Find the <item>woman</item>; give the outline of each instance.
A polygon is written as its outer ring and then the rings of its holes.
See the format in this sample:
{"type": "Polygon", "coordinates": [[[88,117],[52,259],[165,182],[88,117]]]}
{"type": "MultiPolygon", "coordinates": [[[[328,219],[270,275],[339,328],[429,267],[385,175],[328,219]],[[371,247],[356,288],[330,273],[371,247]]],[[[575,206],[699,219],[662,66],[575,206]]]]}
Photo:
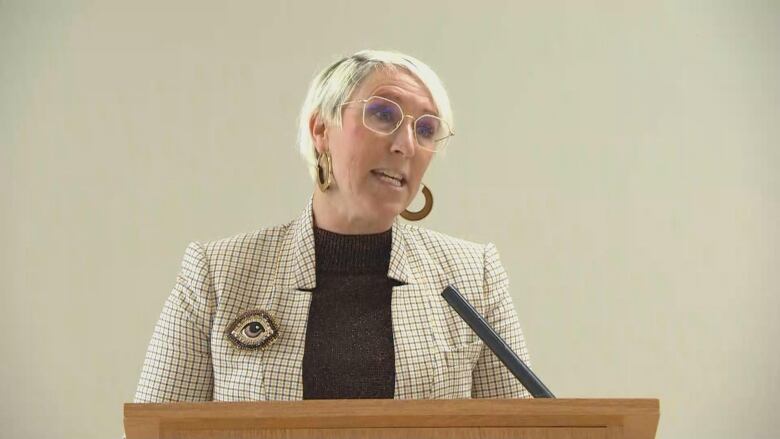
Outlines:
{"type": "Polygon", "coordinates": [[[361,51],[328,67],[313,80],[300,117],[299,146],[317,184],[313,196],[299,218],[287,224],[208,243],[193,242],[187,247],[175,286],[164,307],[150,344],[134,401],[139,402],[275,400],[355,398],[519,398],[531,396],[439,295],[448,284],[456,287],[527,363],[528,357],[519,322],[508,291],[508,281],[495,247],[468,242],[400,222],[398,214],[411,221],[424,217],[432,206],[431,192],[423,187],[427,205],[419,212],[406,211],[417,192],[426,169],[451,136],[452,115],[446,91],[436,74],[419,60],[395,52],[361,51]]]}

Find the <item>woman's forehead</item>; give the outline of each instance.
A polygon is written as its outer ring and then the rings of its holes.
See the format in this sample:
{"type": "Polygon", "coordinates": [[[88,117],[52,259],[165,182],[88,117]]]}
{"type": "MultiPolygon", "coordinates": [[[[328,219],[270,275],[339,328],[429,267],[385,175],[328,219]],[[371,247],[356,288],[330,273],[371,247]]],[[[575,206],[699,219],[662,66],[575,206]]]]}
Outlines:
{"type": "Polygon", "coordinates": [[[436,114],[436,107],[426,86],[414,75],[402,69],[395,69],[391,70],[383,69],[374,72],[363,80],[355,94],[355,98],[364,99],[373,95],[378,95],[396,100],[400,105],[413,105],[425,112],[436,114]]]}

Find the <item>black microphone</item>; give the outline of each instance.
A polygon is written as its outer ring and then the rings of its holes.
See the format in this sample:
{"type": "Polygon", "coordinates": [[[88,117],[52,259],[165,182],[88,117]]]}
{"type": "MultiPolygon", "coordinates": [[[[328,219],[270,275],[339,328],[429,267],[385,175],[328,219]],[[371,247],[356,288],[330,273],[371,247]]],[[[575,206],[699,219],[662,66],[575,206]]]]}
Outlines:
{"type": "Polygon", "coordinates": [[[552,393],[515,353],[509,346],[493,329],[465,298],[452,286],[447,286],[441,295],[470,327],[531,394],[535,398],[556,398],[552,393]]]}

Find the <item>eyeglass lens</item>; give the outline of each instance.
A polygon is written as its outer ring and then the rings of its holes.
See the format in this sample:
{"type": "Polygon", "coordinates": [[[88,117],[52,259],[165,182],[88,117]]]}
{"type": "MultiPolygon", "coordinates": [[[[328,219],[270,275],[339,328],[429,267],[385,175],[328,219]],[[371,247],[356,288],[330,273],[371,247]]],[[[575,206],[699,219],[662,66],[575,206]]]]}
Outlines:
{"type": "MultiPolygon", "coordinates": [[[[403,117],[403,113],[399,105],[389,100],[379,97],[372,97],[365,103],[364,114],[364,122],[368,128],[384,134],[391,134],[401,125],[403,117]]],[[[436,149],[437,142],[448,135],[444,131],[442,121],[436,117],[429,115],[424,115],[416,120],[415,127],[415,134],[417,141],[421,146],[432,149],[436,149]]]]}

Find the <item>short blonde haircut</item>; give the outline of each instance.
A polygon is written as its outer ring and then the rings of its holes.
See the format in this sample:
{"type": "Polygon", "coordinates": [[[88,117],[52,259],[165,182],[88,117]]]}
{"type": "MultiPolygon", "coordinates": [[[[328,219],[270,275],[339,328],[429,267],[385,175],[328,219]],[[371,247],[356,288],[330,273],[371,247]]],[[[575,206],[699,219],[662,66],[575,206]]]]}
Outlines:
{"type": "Polygon", "coordinates": [[[361,50],[332,64],[321,72],[312,80],[299,116],[298,148],[300,153],[307,163],[312,179],[316,179],[316,170],[317,154],[310,131],[309,122],[312,115],[320,114],[325,123],[330,126],[341,127],[341,103],[347,101],[361,82],[373,72],[381,68],[390,69],[402,68],[418,78],[429,91],[439,116],[448,123],[450,127],[454,127],[453,116],[448,95],[442,82],[438,76],[429,66],[415,58],[398,52],[370,50],[361,50]]]}

